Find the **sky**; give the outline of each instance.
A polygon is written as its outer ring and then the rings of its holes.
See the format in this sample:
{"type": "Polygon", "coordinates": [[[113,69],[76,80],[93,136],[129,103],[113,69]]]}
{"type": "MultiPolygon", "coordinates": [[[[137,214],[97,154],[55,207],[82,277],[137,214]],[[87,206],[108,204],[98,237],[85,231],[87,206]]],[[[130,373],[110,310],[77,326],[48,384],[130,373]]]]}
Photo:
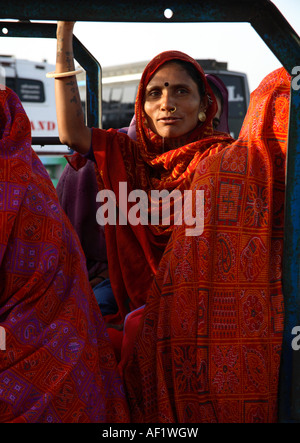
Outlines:
{"type": "MultiPolygon", "coordinates": [[[[219,62],[228,62],[228,69],[246,73],[248,78],[251,93],[267,74],[281,66],[278,60],[249,23],[123,23],[101,22],[80,22],[75,23],[74,34],[98,61],[104,67],[140,61],[147,61],[164,50],[176,49],[185,52],[195,58],[200,59],[215,59],[219,62]]],[[[56,43],[55,39],[28,39],[10,38],[4,37],[0,43],[1,47],[0,54],[8,54],[24,59],[39,61],[46,59],[50,63],[55,63],[56,43]]],[[[300,0],[272,0],[294,29],[300,36],[300,0]]]]}

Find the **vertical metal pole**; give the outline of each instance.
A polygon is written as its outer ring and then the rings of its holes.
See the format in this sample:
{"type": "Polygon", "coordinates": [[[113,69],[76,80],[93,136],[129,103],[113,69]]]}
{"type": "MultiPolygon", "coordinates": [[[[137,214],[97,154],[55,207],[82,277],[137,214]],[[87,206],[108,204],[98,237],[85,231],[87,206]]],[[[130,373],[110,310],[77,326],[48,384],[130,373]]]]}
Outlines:
{"type": "Polygon", "coordinates": [[[92,55],[81,43],[74,35],[73,43],[74,51],[74,55],[76,59],[86,71],[86,97],[87,119],[87,125],[90,127],[102,128],[102,72],[101,67],[97,60],[92,55]]]}
{"type": "Polygon", "coordinates": [[[289,132],[287,161],[286,184],[285,219],[284,253],[283,260],[283,286],[285,305],[285,327],[283,341],[279,394],[279,422],[300,422],[300,350],[294,350],[292,347],[292,342],[295,337],[292,333],[294,326],[300,326],[300,214],[300,91],[294,88],[292,83],[291,91],[289,132]]]}

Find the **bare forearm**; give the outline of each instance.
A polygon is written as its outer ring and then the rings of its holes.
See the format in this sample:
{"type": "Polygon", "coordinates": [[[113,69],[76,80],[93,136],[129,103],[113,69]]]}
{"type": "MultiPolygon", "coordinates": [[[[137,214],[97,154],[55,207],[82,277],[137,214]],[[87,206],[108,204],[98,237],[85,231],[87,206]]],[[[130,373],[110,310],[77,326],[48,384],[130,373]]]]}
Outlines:
{"type": "MultiPolygon", "coordinates": [[[[90,147],[91,139],[91,130],[85,125],[83,112],[77,83],[76,76],[71,76],[55,79],[55,86],[56,106],[59,135],[61,142],[69,146],[80,153],[87,153],[90,147]]],[[[73,43],[73,28],[74,24],[70,22],[58,22],[57,29],[57,46],[56,69],[56,73],[66,72],[74,70],[73,43]]]]}

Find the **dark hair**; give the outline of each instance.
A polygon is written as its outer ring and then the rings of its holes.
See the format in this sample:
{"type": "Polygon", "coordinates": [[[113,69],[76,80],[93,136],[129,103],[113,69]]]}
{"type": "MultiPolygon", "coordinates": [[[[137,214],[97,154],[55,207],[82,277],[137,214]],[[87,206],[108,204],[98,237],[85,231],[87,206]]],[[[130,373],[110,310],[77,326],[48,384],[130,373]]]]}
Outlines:
{"type": "Polygon", "coordinates": [[[208,78],[207,79],[207,80],[215,96],[219,98],[221,103],[221,108],[223,109],[224,102],[224,98],[220,90],[213,82],[213,81],[208,78]]]}
{"type": "Polygon", "coordinates": [[[190,63],[189,62],[178,59],[174,59],[167,62],[165,63],[175,63],[181,66],[198,86],[199,94],[202,99],[205,95],[206,90],[205,89],[205,85],[202,78],[200,74],[195,67],[190,63]]]}

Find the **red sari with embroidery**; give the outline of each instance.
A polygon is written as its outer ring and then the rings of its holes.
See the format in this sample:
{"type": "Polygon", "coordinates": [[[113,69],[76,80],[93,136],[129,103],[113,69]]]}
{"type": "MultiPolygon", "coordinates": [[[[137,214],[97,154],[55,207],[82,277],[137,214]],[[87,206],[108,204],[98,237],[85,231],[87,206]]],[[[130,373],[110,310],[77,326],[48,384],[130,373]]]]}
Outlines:
{"type": "Polygon", "coordinates": [[[0,119],[1,123],[0,154],[0,422],[34,423],[107,422],[127,422],[129,418],[127,405],[114,354],[97,304],[88,280],[85,259],[77,235],[59,204],[56,193],[48,174],[31,146],[30,123],[16,94],[7,88],[0,90],[0,119]]]}
{"type": "Polygon", "coordinates": [[[251,103],[239,138],[236,142],[216,153],[209,149],[197,166],[190,186],[205,192],[205,226],[203,234],[197,237],[185,236],[186,225],[176,227],[167,245],[150,292],[136,339],[134,351],[124,368],[124,378],[133,422],[195,423],[206,422],[277,422],[277,399],[284,312],[281,280],[282,264],[284,213],[285,167],[289,111],[290,78],[284,69],[279,69],[265,78],[251,97],[251,103]]]}
{"type": "MultiPolygon", "coordinates": [[[[100,189],[112,190],[116,197],[118,213],[116,226],[107,224],[105,230],[109,272],[112,288],[120,310],[120,318],[122,322],[127,313],[143,305],[147,297],[147,293],[155,275],[160,261],[173,229],[173,225],[151,224],[150,217],[148,224],[134,226],[128,222],[123,224],[119,223],[119,216],[131,191],[137,189],[146,191],[150,203],[152,190],[180,191],[181,195],[190,188],[196,168],[209,146],[212,151],[219,150],[233,141],[227,133],[213,132],[212,123],[217,107],[215,99],[201,67],[196,61],[187,55],[178,51],[166,51],[153,59],[144,70],[139,86],[135,108],[137,141],[133,141],[128,136],[113,129],[106,131],[98,129],[93,129],[92,145],[100,176],[100,189]],[[198,72],[205,87],[205,95],[202,99],[207,106],[205,123],[199,125],[190,133],[180,139],[171,140],[174,146],[149,130],[143,108],[145,89],[150,79],[163,64],[175,58],[192,64],[198,72]],[[119,185],[122,181],[127,185],[127,192],[119,195],[119,185]]],[[[129,220],[128,213],[136,203],[128,202],[123,214],[123,220],[129,220]]]]}

